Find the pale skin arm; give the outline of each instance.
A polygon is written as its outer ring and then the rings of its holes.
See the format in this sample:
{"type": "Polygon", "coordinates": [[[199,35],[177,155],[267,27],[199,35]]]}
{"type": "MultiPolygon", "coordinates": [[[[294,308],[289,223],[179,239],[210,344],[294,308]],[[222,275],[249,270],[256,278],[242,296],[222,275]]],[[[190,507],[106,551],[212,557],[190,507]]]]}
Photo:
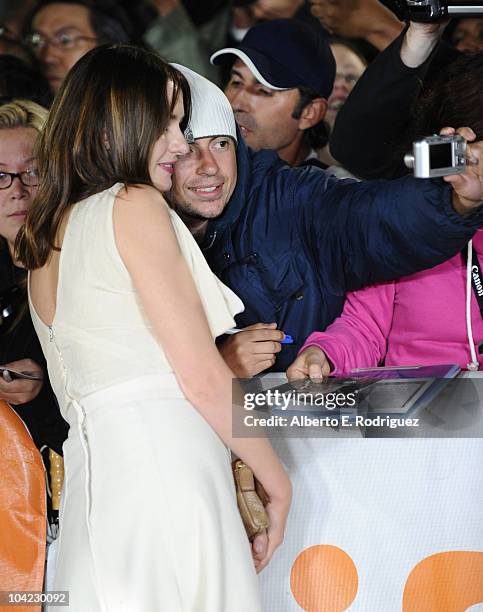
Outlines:
{"type": "Polygon", "coordinates": [[[417,68],[427,60],[440,39],[444,30],[449,22],[447,21],[441,23],[417,23],[411,22],[409,27],[404,37],[401,49],[400,56],[403,63],[410,68],[417,68]]]}
{"type": "Polygon", "coordinates": [[[159,192],[149,187],[137,187],[123,193],[116,199],[114,210],[114,228],[120,254],[130,274],[146,313],[153,326],[154,332],[168,359],[187,398],[232,451],[249,465],[265,488],[271,500],[267,507],[270,521],[268,532],[268,546],[263,536],[254,542],[254,555],[257,572],[267,564],[276,548],[282,541],[291,495],[290,481],[267,439],[233,438],[232,433],[232,373],[221,357],[213,341],[202,305],[189,269],[179,247],[164,200],[159,192]],[[261,551],[257,552],[257,544],[261,546],[261,551]]]}
{"type": "MultiPolygon", "coordinates": [[[[12,380],[6,372],[0,378],[0,400],[3,400],[13,405],[23,404],[33,400],[41,390],[43,385],[43,380],[15,379],[12,380]]],[[[34,373],[43,377],[43,369],[33,360],[27,358],[1,365],[16,371],[34,373]]]]}

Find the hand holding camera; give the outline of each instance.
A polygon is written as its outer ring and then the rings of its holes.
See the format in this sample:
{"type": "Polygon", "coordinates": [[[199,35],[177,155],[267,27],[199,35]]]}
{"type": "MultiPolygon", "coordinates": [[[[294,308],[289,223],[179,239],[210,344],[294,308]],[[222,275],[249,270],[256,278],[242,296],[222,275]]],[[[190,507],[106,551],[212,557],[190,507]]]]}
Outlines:
{"type": "Polygon", "coordinates": [[[483,15],[483,7],[479,0],[396,0],[396,3],[401,13],[406,20],[425,23],[436,22],[447,19],[450,16],[479,16],[483,15]]]}
{"type": "Polygon", "coordinates": [[[464,173],[466,170],[466,159],[467,143],[464,137],[459,134],[455,134],[453,129],[453,133],[448,133],[445,135],[435,135],[413,142],[413,152],[405,155],[404,160],[406,166],[413,169],[415,178],[432,178],[464,173]]]}
{"type": "Polygon", "coordinates": [[[483,142],[475,142],[476,136],[471,128],[466,127],[457,129],[451,128],[443,128],[438,136],[432,136],[413,143],[413,153],[405,156],[404,161],[407,166],[413,168],[415,178],[429,178],[442,177],[446,182],[451,183],[454,191],[453,206],[459,214],[464,215],[469,213],[483,204],[483,142]]]}
{"type": "Polygon", "coordinates": [[[467,141],[466,150],[466,166],[464,172],[452,173],[442,179],[451,184],[453,188],[453,207],[459,214],[463,215],[468,214],[483,205],[483,142],[479,141],[475,143],[476,135],[470,128],[461,128],[457,130],[453,128],[443,128],[440,133],[444,136],[453,136],[457,133],[467,141]]]}

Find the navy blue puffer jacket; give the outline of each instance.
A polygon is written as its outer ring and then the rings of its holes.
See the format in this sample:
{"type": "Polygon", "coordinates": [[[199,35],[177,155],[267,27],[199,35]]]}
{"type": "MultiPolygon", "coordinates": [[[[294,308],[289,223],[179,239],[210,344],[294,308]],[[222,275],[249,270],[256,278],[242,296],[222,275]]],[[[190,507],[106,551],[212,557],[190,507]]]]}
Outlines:
{"type": "Polygon", "coordinates": [[[407,177],[392,181],[368,181],[359,183],[349,180],[338,180],[316,167],[291,168],[270,151],[251,152],[240,138],[237,152],[238,164],[238,179],[235,191],[223,214],[210,222],[201,247],[214,273],[241,297],[246,310],[237,317],[237,326],[242,327],[259,322],[277,322],[278,328],[294,337],[295,345],[283,345],[273,369],[280,371],[288,367],[307,336],[314,330],[322,330],[341,313],[345,292],[380,281],[391,280],[436,265],[460,251],[483,222],[483,210],[462,218],[451,206],[451,188],[440,180],[424,180],[407,177]]]}

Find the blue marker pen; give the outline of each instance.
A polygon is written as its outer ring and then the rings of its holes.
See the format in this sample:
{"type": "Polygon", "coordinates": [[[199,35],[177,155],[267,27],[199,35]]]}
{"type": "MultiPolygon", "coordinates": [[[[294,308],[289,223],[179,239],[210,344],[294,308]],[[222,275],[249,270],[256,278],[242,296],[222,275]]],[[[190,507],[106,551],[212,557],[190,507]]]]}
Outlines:
{"type": "MultiPolygon", "coordinates": [[[[286,333],[284,339],[279,342],[282,344],[293,344],[294,340],[292,336],[287,334],[286,333]]],[[[225,334],[232,335],[238,333],[242,331],[246,331],[244,329],[232,328],[230,329],[229,329],[224,332],[225,334]]]]}

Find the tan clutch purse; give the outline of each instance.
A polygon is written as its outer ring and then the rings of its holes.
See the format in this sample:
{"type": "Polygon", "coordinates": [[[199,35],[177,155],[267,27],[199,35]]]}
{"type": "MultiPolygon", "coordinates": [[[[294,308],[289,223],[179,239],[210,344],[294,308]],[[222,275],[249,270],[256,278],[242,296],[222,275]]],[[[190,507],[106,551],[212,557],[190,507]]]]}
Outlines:
{"type": "Polygon", "coordinates": [[[256,535],[268,527],[269,523],[267,514],[264,506],[268,503],[269,499],[262,485],[255,477],[251,469],[239,459],[232,462],[232,466],[235,483],[238,508],[249,540],[252,541],[256,535]]]}

